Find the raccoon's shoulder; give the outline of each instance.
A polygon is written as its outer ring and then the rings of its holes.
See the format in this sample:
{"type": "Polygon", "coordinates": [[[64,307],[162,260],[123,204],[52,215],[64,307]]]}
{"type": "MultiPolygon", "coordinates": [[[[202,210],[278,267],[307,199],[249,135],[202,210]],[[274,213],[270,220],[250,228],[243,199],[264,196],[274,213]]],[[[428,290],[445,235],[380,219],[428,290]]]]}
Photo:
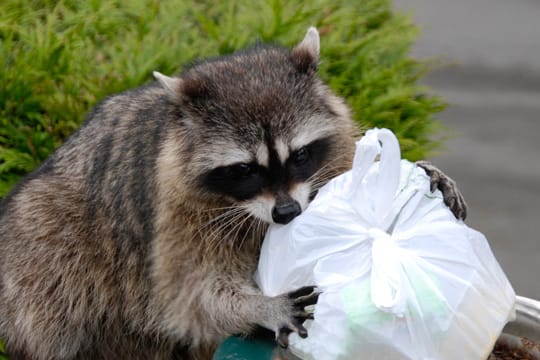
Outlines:
{"type": "Polygon", "coordinates": [[[54,171],[54,161],[52,157],[50,157],[35,170],[21,179],[11,190],[6,196],[0,199],[0,222],[4,215],[8,210],[10,205],[19,193],[23,191],[26,186],[34,179],[38,178],[42,176],[46,176],[54,171]]]}
{"type": "Polygon", "coordinates": [[[80,131],[89,126],[120,125],[137,119],[151,121],[160,119],[156,116],[162,113],[169,113],[173,110],[174,105],[166,94],[165,90],[155,82],[154,82],[116,94],[110,95],[97,104],[86,116],[83,122],[80,131]]]}
{"type": "Polygon", "coordinates": [[[114,155],[118,157],[131,155],[146,155],[150,152],[154,155],[162,132],[166,130],[173,119],[179,116],[178,109],[167,96],[164,89],[155,83],[150,83],[145,85],[106,97],[87,114],[81,126],[62,146],[56,154],[56,163],[68,164],[78,161],[96,161],[95,157],[103,157],[108,159],[114,155]]]}
{"type": "Polygon", "coordinates": [[[156,156],[159,138],[163,123],[169,118],[173,107],[163,89],[154,82],[140,87],[109,96],[97,104],[86,116],[80,127],[52,154],[35,170],[21,179],[5,197],[0,200],[0,218],[7,210],[14,199],[37,179],[56,178],[68,178],[72,180],[86,175],[90,170],[99,164],[112,170],[120,167],[121,163],[114,167],[109,164],[113,158],[121,159],[126,154],[131,153],[132,157],[137,153],[137,160],[142,157],[149,158],[156,156]]]}

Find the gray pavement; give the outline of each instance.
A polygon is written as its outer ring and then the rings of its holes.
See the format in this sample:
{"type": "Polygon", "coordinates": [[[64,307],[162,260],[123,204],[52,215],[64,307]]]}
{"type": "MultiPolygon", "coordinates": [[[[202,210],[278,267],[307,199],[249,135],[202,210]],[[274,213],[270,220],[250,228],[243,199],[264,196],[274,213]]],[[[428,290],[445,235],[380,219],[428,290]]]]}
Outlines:
{"type": "Polygon", "coordinates": [[[445,65],[428,76],[424,82],[451,104],[440,116],[450,131],[451,137],[441,155],[430,159],[456,180],[469,204],[468,224],[486,235],[495,254],[518,294],[540,299],[540,0],[394,0],[396,9],[412,13],[414,21],[422,28],[422,35],[413,51],[414,56],[420,58],[439,58],[445,65]]]}

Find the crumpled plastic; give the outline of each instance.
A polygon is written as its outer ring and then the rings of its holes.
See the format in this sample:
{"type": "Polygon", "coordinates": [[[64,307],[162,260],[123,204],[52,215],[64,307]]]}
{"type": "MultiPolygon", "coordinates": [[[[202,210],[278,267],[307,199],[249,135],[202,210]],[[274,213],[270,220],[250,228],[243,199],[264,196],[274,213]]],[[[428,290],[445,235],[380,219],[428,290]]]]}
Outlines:
{"type": "Polygon", "coordinates": [[[315,319],[306,321],[309,337],[303,340],[295,333],[290,335],[290,350],[302,359],[332,360],[337,359],[486,359],[506,323],[515,318],[515,293],[492,253],[485,237],[455,218],[444,202],[440,191],[430,192],[430,179],[423,169],[400,158],[399,144],[394,134],[386,129],[371,129],[357,144],[352,170],[333,179],[321,189],[305,212],[286,225],[271,225],[263,243],[255,280],[266,295],[275,296],[304,286],[315,285],[322,291],[314,311],[315,319]]]}

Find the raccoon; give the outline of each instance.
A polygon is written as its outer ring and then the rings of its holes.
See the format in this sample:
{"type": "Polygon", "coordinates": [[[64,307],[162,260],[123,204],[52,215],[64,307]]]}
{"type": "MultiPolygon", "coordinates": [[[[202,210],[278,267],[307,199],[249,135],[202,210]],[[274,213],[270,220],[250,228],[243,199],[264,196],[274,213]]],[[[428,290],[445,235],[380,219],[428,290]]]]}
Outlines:
{"type": "MultiPolygon", "coordinates": [[[[312,317],[304,308],[315,303],[319,294],[312,286],[274,297],[264,296],[252,280],[263,236],[268,223],[286,224],[303,211],[318,189],[331,178],[351,168],[356,129],[345,103],[331,92],[317,76],[319,34],[311,27],[302,41],[291,50],[261,44],[228,56],[206,60],[189,67],[177,78],[155,73],[156,82],[105,99],[89,114],[80,129],[39,168],[19,183],[0,205],[0,334],[12,359],[210,359],[218,343],[232,334],[249,334],[260,327],[273,332],[278,344],[287,348],[289,334],[294,331],[304,338],[308,333],[301,323],[312,317]]],[[[458,216],[464,217],[465,204],[453,181],[426,162],[435,187],[442,187],[446,199],[458,216]]]]}

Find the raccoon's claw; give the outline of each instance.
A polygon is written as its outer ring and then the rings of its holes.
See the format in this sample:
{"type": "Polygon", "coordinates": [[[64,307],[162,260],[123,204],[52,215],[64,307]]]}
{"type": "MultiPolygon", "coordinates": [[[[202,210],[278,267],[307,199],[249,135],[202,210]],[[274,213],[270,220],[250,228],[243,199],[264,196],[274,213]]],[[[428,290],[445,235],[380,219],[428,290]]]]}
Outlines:
{"type": "Polygon", "coordinates": [[[433,192],[437,189],[442,191],[444,202],[450,209],[456,218],[463,220],[467,217],[467,205],[454,180],[449,177],[439,169],[427,161],[419,161],[415,163],[422,168],[430,178],[431,182],[431,191],[433,192]]]}
{"type": "Polygon", "coordinates": [[[292,300],[295,307],[299,307],[303,308],[307,306],[316,304],[320,293],[315,290],[318,289],[314,286],[307,286],[298,289],[287,294],[287,297],[292,300]]]}
{"type": "Polygon", "coordinates": [[[293,331],[286,327],[282,327],[284,328],[279,329],[279,332],[276,338],[276,343],[282,348],[287,348],[289,344],[288,337],[288,335],[293,331]]]}
{"type": "MultiPolygon", "coordinates": [[[[282,348],[287,348],[289,344],[288,336],[294,331],[289,328],[290,327],[284,327],[280,328],[277,336],[276,339],[277,344],[282,348]]],[[[296,330],[300,337],[303,338],[307,338],[308,334],[306,329],[304,327],[300,322],[298,322],[294,325],[296,326],[296,330]]]]}
{"type": "Polygon", "coordinates": [[[294,331],[298,333],[301,338],[307,338],[308,334],[307,330],[305,328],[302,324],[307,318],[299,317],[293,317],[289,324],[281,327],[276,335],[276,341],[279,346],[283,348],[287,348],[289,344],[288,336],[294,331]]]}
{"type": "Polygon", "coordinates": [[[288,300],[290,312],[289,317],[285,324],[281,324],[276,334],[276,341],[279,346],[283,348],[287,348],[289,344],[288,335],[293,332],[297,332],[300,337],[305,338],[309,335],[303,324],[303,322],[308,319],[314,319],[313,313],[305,310],[305,306],[316,305],[320,292],[316,292],[316,287],[312,286],[307,286],[288,293],[284,295],[288,300]]]}

